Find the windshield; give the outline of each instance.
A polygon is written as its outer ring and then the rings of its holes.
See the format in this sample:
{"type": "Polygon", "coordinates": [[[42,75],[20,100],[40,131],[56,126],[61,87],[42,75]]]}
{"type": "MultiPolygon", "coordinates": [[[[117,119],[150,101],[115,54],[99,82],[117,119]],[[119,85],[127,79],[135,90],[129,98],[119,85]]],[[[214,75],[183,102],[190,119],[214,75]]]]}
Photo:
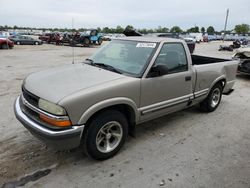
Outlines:
{"type": "Polygon", "coordinates": [[[89,31],[84,31],[83,34],[86,35],[90,35],[91,31],[87,30],[89,31]]]}
{"type": "Polygon", "coordinates": [[[140,76],[144,70],[154,50],[156,49],[157,43],[147,42],[126,41],[120,40],[113,40],[105,46],[103,47],[92,56],[91,59],[95,63],[100,63],[108,65],[113,67],[123,73],[129,74],[135,76],[140,76]]]}

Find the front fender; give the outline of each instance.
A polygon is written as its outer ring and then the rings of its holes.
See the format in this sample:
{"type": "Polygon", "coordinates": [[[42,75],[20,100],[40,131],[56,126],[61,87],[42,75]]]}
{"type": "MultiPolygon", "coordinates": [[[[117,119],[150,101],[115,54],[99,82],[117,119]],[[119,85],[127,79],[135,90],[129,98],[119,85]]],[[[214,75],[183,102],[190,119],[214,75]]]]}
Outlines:
{"type": "Polygon", "coordinates": [[[95,114],[97,112],[101,110],[115,105],[119,105],[124,104],[129,106],[133,109],[135,116],[135,121],[138,122],[139,120],[139,114],[138,109],[136,103],[132,100],[128,98],[122,97],[117,97],[115,98],[107,99],[103,101],[97,103],[87,109],[82,115],[78,123],[79,125],[81,124],[85,124],[91,116],[95,114]]]}

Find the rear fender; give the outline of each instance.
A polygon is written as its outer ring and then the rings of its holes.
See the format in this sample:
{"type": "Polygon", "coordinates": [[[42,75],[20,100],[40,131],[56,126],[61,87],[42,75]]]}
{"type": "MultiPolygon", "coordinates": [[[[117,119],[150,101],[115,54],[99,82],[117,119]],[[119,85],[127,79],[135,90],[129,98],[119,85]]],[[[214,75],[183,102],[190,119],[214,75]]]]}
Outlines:
{"type": "Polygon", "coordinates": [[[224,84],[222,86],[223,89],[226,83],[226,76],[224,74],[214,80],[211,85],[208,92],[209,94],[210,91],[214,86],[215,85],[220,82],[223,82],[224,84]]]}

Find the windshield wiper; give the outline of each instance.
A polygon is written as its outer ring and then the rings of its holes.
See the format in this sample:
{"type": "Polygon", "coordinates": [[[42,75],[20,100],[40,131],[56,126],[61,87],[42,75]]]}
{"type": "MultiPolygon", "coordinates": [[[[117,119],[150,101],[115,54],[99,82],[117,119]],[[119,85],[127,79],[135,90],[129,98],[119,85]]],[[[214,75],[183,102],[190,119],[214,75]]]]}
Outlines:
{"type": "Polygon", "coordinates": [[[86,63],[92,65],[92,66],[96,66],[101,67],[106,69],[117,73],[121,74],[123,73],[112,66],[107,64],[102,63],[98,63],[94,62],[95,61],[89,58],[86,58],[88,59],[84,59],[90,63],[86,63]]]}
{"type": "Polygon", "coordinates": [[[107,64],[101,63],[96,63],[92,62],[92,64],[98,66],[98,67],[102,67],[106,69],[117,73],[121,74],[123,73],[112,66],[107,64]]]}
{"type": "Polygon", "coordinates": [[[89,62],[90,62],[91,65],[93,65],[94,61],[92,59],[88,58],[84,59],[89,62]]]}

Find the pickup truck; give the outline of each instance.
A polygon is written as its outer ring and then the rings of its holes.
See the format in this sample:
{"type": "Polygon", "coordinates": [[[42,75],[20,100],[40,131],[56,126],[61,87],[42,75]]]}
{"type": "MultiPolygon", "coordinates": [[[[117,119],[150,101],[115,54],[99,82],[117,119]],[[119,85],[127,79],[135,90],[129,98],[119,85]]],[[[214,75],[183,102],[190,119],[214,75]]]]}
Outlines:
{"type": "Polygon", "coordinates": [[[118,152],[124,143],[128,135],[135,135],[135,126],[146,121],[196,105],[206,112],[213,112],[219,105],[223,93],[230,93],[235,82],[238,61],[191,55],[185,41],[177,39],[150,37],[125,37],[121,39],[113,40],[101,48],[93,55],[81,63],[67,65],[31,74],[23,80],[22,93],[15,101],[14,108],[17,119],[35,136],[59,150],[81,147],[89,157],[99,160],[110,158],[118,152]]]}

